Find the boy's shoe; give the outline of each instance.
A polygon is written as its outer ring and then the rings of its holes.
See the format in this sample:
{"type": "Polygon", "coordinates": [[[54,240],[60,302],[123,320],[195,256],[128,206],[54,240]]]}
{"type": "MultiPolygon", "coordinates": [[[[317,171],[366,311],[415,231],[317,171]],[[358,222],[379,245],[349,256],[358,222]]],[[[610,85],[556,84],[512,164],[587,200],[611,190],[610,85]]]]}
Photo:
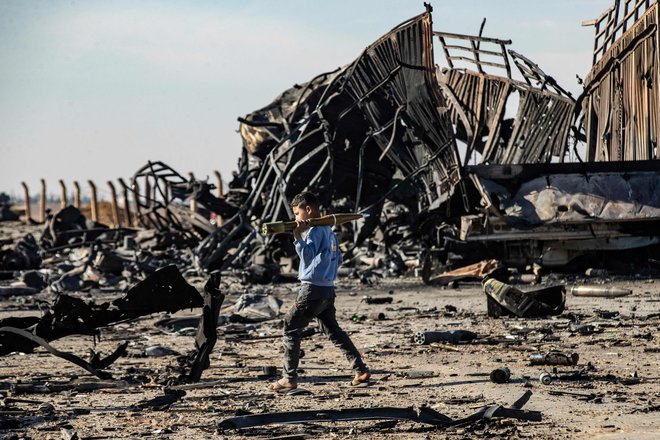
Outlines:
{"type": "Polygon", "coordinates": [[[351,381],[350,385],[352,386],[356,386],[369,383],[369,378],[370,380],[371,375],[369,370],[364,370],[366,371],[356,373],[355,378],[351,381]]]}
{"type": "Polygon", "coordinates": [[[280,393],[285,393],[297,388],[297,382],[291,382],[286,379],[282,378],[268,386],[268,390],[280,393]]]}

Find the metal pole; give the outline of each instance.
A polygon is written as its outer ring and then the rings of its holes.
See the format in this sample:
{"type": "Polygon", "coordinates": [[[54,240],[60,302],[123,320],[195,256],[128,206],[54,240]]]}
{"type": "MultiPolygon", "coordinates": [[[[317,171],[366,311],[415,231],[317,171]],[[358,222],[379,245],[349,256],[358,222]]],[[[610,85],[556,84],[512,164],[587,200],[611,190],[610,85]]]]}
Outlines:
{"type": "Polygon", "coordinates": [[[214,173],[216,177],[217,181],[217,197],[224,197],[223,184],[220,172],[216,170],[214,173]]]}
{"type": "Polygon", "coordinates": [[[151,186],[149,179],[147,179],[149,178],[145,179],[145,193],[146,199],[144,203],[148,210],[149,209],[150,209],[152,205],[151,186]]]}
{"type": "MultiPolygon", "coordinates": [[[[224,196],[224,192],[222,179],[221,174],[218,170],[215,170],[214,173],[216,177],[217,183],[217,190],[216,188],[218,198],[223,198],[224,196]]],[[[216,214],[216,227],[219,227],[223,225],[224,221],[221,215],[217,213],[216,214]]]]}
{"type": "Polygon", "coordinates": [[[23,185],[24,193],[24,199],[25,223],[30,223],[31,221],[31,209],[30,202],[29,189],[26,183],[25,182],[21,182],[22,187],[23,185]]]}
{"type": "Polygon", "coordinates": [[[127,226],[129,227],[133,226],[129,198],[128,188],[126,184],[122,178],[119,178],[118,180],[122,188],[123,197],[123,201],[125,216],[125,221],[127,226]]]}
{"type": "Polygon", "coordinates": [[[74,189],[74,206],[78,209],[80,209],[81,201],[80,203],[81,197],[81,190],[78,181],[74,181],[73,183],[74,189]]]}
{"type": "Polygon", "coordinates": [[[66,186],[63,180],[59,178],[60,192],[60,208],[63,209],[67,206],[66,186]]]}
{"type": "Polygon", "coordinates": [[[111,195],[111,200],[112,218],[114,227],[121,226],[119,219],[119,214],[118,209],[116,189],[112,181],[108,181],[107,183],[110,189],[111,195]]]}
{"type": "Polygon", "coordinates": [[[92,221],[97,222],[98,220],[98,215],[97,196],[96,187],[93,181],[92,180],[88,180],[88,184],[90,188],[91,213],[91,217],[92,221]]]}

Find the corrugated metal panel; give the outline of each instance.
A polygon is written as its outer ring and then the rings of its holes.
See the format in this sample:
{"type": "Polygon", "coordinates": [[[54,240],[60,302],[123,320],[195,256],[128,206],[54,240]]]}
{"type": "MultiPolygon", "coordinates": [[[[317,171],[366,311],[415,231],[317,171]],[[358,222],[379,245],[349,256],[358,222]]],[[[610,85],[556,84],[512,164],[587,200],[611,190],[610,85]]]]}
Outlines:
{"type": "Polygon", "coordinates": [[[585,80],[585,99],[583,110],[586,116],[587,138],[587,158],[591,161],[645,160],[660,158],[660,153],[657,148],[658,136],[658,102],[660,98],[658,91],[659,70],[658,65],[658,8],[657,3],[648,8],[645,14],[641,17],[603,52],[585,80]]]}

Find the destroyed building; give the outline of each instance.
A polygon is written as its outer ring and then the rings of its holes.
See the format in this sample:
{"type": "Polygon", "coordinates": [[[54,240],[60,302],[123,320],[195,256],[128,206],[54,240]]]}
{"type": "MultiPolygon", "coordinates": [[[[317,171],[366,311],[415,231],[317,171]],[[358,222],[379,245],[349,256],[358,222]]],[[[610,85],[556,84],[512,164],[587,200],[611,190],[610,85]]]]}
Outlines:
{"type": "MultiPolygon", "coordinates": [[[[142,227],[159,230],[159,246],[194,247],[194,263],[200,271],[248,271],[246,278],[268,282],[279,274],[295,271],[297,257],[287,234],[260,235],[263,223],[293,218],[289,200],[300,191],[311,190],[319,194],[326,213],[362,213],[366,218],[338,227],[348,272],[375,270],[381,275],[398,275],[413,269],[427,281],[435,273],[494,257],[509,266],[564,267],[583,255],[609,256],[606,251],[641,249],[640,258],[658,256],[660,199],[658,184],[658,105],[657,2],[618,0],[598,18],[587,24],[595,27],[593,66],[584,79],[582,93],[575,98],[530,59],[512,49],[512,41],[484,36],[485,20],[477,35],[448,33],[433,29],[431,9],[397,26],[365,49],[353,62],[285,91],[267,106],[239,119],[243,147],[237,169],[227,191],[214,195],[208,182],[184,177],[162,162],[150,162],[137,171],[128,185],[121,180],[126,201],[130,192],[135,199],[134,216],[142,227]]],[[[126,218],[132,217],[126,202],[126,218]]]]}
{"type": "Polygon", "coordinates": [[[366,48],[354,62],[285,91],[273,103],[238,120],[244,147],[236,174],[224,198],[203,201],[202,191],[191,191],[203,207],[221,202],[222,226],[208,231],[195,250],[197,266],[205,270],[245,268],[255,264],[289,270],[294,267],[295,253],[285,234],[260,236],[261,224],[293,217],[288,202],[299,191],[312,190],[320,194],[326,212],[362,212],[368,217],[338,230],[349,262],[356,266],[363,262],[395,275],[416,266],[427,280],[431,272],[492,257],[511,265],[539,264],[550,267],[564,266],[585,252],[645,248],[657,255],[660,190],[658,185],[657,110],[657,3],[618,1],[593,23],[596,31],[593,66],[586,77],[582,94],[575,98],[531,60],[510,48],[512,41],[483,36],[483,24],[478,36],[434,31],[430,10],[401,24],[366,48]]]}

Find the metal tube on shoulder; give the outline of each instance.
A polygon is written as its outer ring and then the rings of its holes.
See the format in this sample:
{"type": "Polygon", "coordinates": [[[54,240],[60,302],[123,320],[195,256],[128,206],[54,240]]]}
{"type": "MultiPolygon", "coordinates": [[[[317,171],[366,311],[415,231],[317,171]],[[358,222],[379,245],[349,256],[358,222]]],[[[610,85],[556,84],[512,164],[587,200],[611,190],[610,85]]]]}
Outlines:
{"type": "MultiPolygon", "coordinates": [[[[309,219],[310,226],[334,226],[363,218],[363,214],[331,214],[323,216],[309,219]]],[[[263,223],[262,228],[262,234],[266,235],[269,234],[291,231],[296,227],[296,221],[278,221],[276,222],[263,223]]]]}

